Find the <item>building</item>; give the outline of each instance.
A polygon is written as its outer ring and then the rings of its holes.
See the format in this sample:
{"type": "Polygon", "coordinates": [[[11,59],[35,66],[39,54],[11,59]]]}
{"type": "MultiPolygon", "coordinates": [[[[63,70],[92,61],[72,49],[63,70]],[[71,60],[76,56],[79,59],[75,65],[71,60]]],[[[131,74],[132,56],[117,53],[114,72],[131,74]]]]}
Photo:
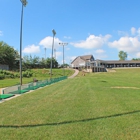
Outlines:
{"type": "Polygon", "coordinates": [[[113,61],[108,61],[100,60],[100,65],[105,66],[107,68],[111,68],[124,67],[140,67],[140,61],[132,60],[117,60],[119,61],[115,60],[114,61],[112,60],[113,61]]]}
{"type": "Polygon", "coordinates": [[[0,69],[5,70],[9,70],[9,66],[8,65],[4,65],[0,64],[0,69]]]}
{"type": "Polygon", "coordinates": [[[133,67],[140,67],[140,61],[130,60],[95,60],[95,61],[91,63],[92,71],[93,72],[98,72],[107,71],[108,68],[117,68],[130,67],[128,68],[133,67]],[[99,65],[94,65],[97,63],[99,65]]]}
{"type": "Polygon", "coordinates": [[[113,68],[128,67],[140,67],[140,60],[136,61],[137,60],[97,60],[99,59],[95,60],[93,56],[94,55],[86,55],[84,56],[79,56],[74,59],[71,63],[71,67],[77,69],[85,68],[89,71],[96,72],[106,72],[107,70],[107,68],[113,68]]]}
{"type": "Polygon", "coordinates": [[[85,68],[89,68],[91,66],[91,62],[94,62],[95,60],[93,56],[94,55],[86,55],[82,56],[79,56],[74,59],[71,63],[71,67],[75,69],[85,68]]]}

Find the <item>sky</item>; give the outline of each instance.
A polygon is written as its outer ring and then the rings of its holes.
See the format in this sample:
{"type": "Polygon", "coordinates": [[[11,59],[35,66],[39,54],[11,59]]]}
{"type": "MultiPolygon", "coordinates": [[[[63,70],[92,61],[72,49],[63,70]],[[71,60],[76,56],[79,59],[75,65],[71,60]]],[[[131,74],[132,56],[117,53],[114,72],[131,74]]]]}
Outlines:
{"type": "MultiPolygon", "coordinates": [[[[56,33],[54,40],[54,48],[55,50],[54,55],[59,63],[59,64],[63,64],[63,52],[64,54],[64,61],[68,64],[78,56],[87,55],[92,54],[95,59],[108,60],[119,60],[118,55],[119,51],[125,51],[128,55],[127,60],[131,60],[133,58],[140,58],[140,12],[139,8],[140,4],[140,0],[26,0],[29,2],[25,8],[24,6],[23,19],[22,46],[22,56],[29,55],[42,57],[44,58],[51,57],[52,45],[53,39],[53,35],[52,30],[54,29],[56,33]],[[63,51],[63,47],[58,44],[62,42],[69,44],[64,47],[64,53],[63,51]]],[[[22,4],[20,0],[0,0],[0,41],[4,41],[18,51],[20,51],[20,36],[21,14],[22,4]]]]}

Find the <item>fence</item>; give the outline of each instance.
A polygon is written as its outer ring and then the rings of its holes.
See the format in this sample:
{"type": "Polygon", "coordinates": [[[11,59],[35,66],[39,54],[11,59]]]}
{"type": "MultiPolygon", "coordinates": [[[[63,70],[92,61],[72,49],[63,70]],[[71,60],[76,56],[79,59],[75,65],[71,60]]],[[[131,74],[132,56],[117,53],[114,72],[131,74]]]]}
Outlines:
{"type": "Polygon", "coordinates": [[[18,85],[6,88],[2,90],[2,94],[21,94],[31,91],[29,90],[34,90],[39,88],[42,87],[46,86],[47,85],[53,84],[53,83],[61,81],[67,79],[67,76],[64,76],[62,77],[49,79],[41,81],[35,82],[30,83],[22,85],[23,86],[18,85]]]}
{"type": "Polygon", "coordinates": [[[8,65],[4,65],[0,64],[0,69],[5,70],[9,70],[9,66],[8,65]]]}

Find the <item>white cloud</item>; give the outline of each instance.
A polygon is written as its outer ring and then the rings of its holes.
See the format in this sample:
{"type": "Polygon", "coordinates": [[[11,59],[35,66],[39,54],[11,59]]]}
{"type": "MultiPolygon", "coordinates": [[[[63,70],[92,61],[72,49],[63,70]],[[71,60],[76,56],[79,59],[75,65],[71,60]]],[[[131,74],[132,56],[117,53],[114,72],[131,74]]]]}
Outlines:
{"type": "Polygon", "coordinates": [[[64,36],[65,39],[71,39],[71,37],[69,36],[64,36]]]}
{"type": "Polygon", "coordinates": [[[74,46],[80,48],[88,49],[99,48],[103,46],[103,45],[107,43],[108,39],[112,36],[108,34],[104,36],[100,35],[100,36],[91,35],[85,40],[83,40],[77,43],[70,43],[74,46]]]}
{"type": "Polygon", "coordinates": [[[118,35],[123,36],[128,36],[128,33],[124,31],[118,31],[118,35]]]}
{"type": "Polygon", "coordinates": [[[109,42],[108,44],[110,47],[118,49],[120,52],[120,50],[125,51],[128,53],[135,53],[139,51],[140,51],[140,42],[138,38],[136,37],[122,37],[118,40],[116,40],[112,42],[109,42]]]}
{"type": "Polygon", "coordinates": [[[128,60],[132,60],[132,56],[129,55],[127,56],[128,60]]]}
{"type": "Polygon", "coordinates": [[[137,31],[138,35],[139,37],[140,35],[140,29],[139,27],[137,31]]]}
{"type": "Polygon", "coordinates": [[[28,46],[24,48],[23,53],[39,53],[40,51],[40,47],[39,46],[35,46],[34,44],[29,46],[28,46]]]}
{"type": "Polygon", "coordinates": [[[134,35],[136,34],[136,28],[132,27],[131,30],[131,34],[134,35]]]}
{"type": "Polygon", "coordinates": [[[56,52],[56,58],[60,57],[61,55],[62,57],[62,52],[56,52]]]}
{"type": "Polygon", "coordinates": [[[105,53],[105,51],[101,49],[99,49],[94,52],[97,54],[101,54],[105,53]]]}
{"type": "Polygon", "coordinates": [[[137,54],[136,52],[136,57],[139,58],[140,58],[140,52],[138,52],[137,54]]]}
{"type": "MultiPolygon", "coordinates": [[[[52,48],[53,38],[54,37],[49,36],[45,38],[40,41],[39,45],[41,45],[45,48],[52,48]]],[[[55,48],[59,47],[59,43],[61,42],[58,38],[54,38],[54,46],[55,48]]]]}
{"type": "Polygon", "coordinates": [[[109,57],[107,56],[105,51],[101,49],[99,49],[95,51],[95,56],[93,56],[97,59],[103,59],[109,57]]]}
{"type": "Polygon", "coordinates": [[[0,32],[0,36],[3,36],[3,32],[1,30],[0,32]]]}
{"type": "Polygon", "coordinates": [[[71,49],[66,47],[67,52],[69,50],[71,49]]]}

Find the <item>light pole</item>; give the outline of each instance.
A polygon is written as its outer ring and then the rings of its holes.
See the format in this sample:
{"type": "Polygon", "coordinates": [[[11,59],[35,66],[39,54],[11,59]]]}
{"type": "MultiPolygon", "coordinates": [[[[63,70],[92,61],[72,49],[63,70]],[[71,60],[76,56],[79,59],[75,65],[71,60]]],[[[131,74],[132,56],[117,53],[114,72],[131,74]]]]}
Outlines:
{"type": "Polygon", "coordinates": [[[65,76],[64,63],[64,46],[68,45],[68,43],[59,43],[59,45],[63,46],[63,76],[65,76]]]}
{"type": "Polygon", "coordinates": [[[50,78],[52,78],[52,65],[53,53],[54,41],[54,36],[56,35],[56,31],[54,29],[52,30],[53,36],[52,49],[51,64],[50,73],[50,78]]]}
{"type": "Polygon", "coordinates": [[[23,6],[24,8],[27,4],[27,0],[20,0],[22,4],[21,18],[21,22],[20,33],[20,85],[22,85],[22,30],[23,16],[23,6]]]}

